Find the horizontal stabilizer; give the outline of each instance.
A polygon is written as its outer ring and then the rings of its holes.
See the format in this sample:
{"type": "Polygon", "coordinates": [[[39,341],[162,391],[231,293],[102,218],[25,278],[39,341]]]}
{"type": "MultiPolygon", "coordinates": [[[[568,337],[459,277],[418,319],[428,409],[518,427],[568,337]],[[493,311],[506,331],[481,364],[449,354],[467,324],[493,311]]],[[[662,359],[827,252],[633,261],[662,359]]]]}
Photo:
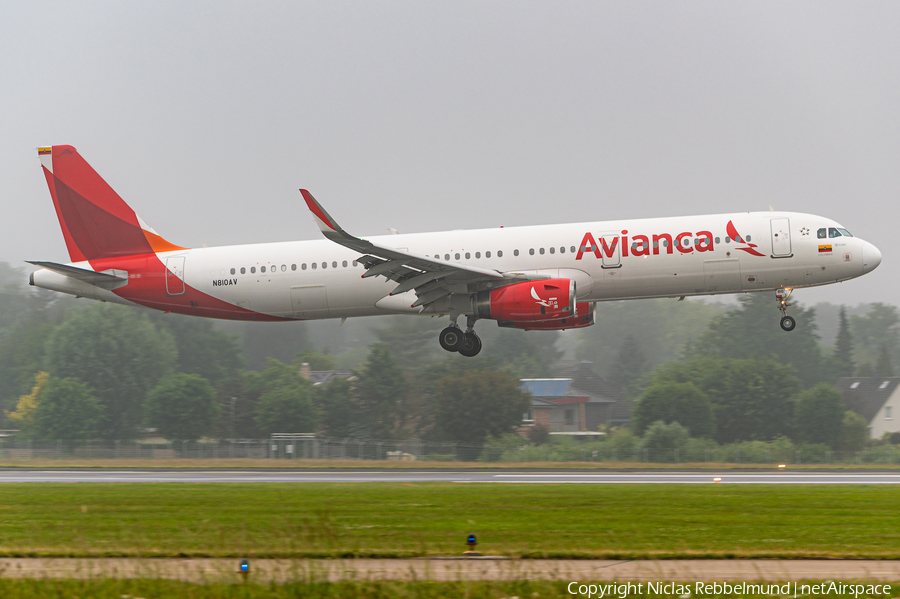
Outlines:
{"type": "Polygon", "coordinates": [[[98,272],[73,266],[51,262],[39,261],[26,261],[27,263],[35,265],[71,278],[77,279],[89,284],[98,286],[109,289],[116,288],[126,284],[128,280],[126,272],[124,277],[105,272],[98,272]]]}

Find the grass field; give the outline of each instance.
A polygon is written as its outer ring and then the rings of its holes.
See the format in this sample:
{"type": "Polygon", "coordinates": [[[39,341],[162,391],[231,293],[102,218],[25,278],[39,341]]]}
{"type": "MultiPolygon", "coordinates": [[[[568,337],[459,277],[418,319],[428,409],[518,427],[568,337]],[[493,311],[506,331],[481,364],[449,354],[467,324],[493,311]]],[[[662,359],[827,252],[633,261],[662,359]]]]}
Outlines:
{"type": "MultiPolygon", "coordinates": [[[[600,462],[471,462],[415,461],[313,459],[262,459],[240,458],[194,459],[188,458],[166,459],[147,459],[125,458],[115,459],[62,457],[50,459],[0,458],[0,468],[95,468],[140,469],[154,468],[167,469],[309,469],[321,470],[342,469],[456,470],[461,469],[486,470],[538,469],[569,470],[778,470],[775,464],[700,462],[694,463],[600,462]]],[[[874,463],[854,464],[789,464],[790,470],[900,470],[900,464],[878,464],[874,463]]]]}
{"type": "Polygon", "coordinates": [[[0,486],[0,554],[10,556],[401,557],[461,554],[467,533],[477,533],[482,553],[523,557],[671,558],[684,557],[835,557],[900,558],[900,490],[889,486],[562,485],[392,484],[69,484],[19,483],[0,486]]]}
{"type": "MultiPolygon", "coordinates": [[[[117,581],[113,580],[80,581],[62,580],[0,580],[0,596],[21,599],[48,599],[89,597],[93,599],[143,599],[156,598],[179,599],[284,599],[298,597],[312,599],[439,599],[448,597],[466,599],[556,599],[588,596],[568,593],[566,582],[536,582],[530,581],[508,582],[378,582],[302,583],[262,585],[250,584],[210,584],[200,585],[160,580],[117,581]]],[[[648,592],[644,584],[643,592],[627,594],[628,598],[672,597],[681,596],[676,594],[667,595],[648,592]]],[[[736,597],[733,593],[695,594],[696,597],[736,597]]],[[[771,598],[769,594],[743,594],[737,596],[771,598]]],[[[891,597],[897,592],[898,584],[891,584],[891,597]]],[[[822,594],[804,594],[803,597],[827,597],[822,594]]],[[[842,581],[858,584],[866,581],[842,581]]],[[[874,596],[862,593],[860,597],[874,596]]],[[[807,581],[812,584],[821,581],[807,581]]]]}

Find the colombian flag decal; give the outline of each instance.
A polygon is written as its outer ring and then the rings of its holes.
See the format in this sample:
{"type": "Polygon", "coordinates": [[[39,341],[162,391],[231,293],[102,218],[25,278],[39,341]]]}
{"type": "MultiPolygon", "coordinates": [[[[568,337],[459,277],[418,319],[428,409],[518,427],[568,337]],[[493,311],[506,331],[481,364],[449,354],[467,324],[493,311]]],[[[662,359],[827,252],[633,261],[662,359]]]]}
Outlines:
{"type": "Polygon", "coordinates": [[[818,248],[818,253],[821,254],[828,254],[832,252],[832,245],[828,244],[830,245],[819,245],[818,248]]]}

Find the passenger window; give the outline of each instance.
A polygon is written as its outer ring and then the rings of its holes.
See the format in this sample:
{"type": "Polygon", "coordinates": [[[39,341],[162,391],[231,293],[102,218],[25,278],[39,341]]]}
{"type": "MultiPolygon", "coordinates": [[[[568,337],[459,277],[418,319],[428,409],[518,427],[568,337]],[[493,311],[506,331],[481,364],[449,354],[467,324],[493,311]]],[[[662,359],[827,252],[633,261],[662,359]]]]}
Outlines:
{"type": "Polygon", "coordinates": [[[298,270],[297,269],[297,265],[296,264],[292,264],[291,266],[291,270],[294,271],[298,270]]]}
{"type": "Polygon", "coordinates": [[[534,255],[534,253],[535,253],[533,248],[530,248],[529,251],[529,255],[534,255]]]}
{"type": "Polygon", "coordinates": [[[820,228],[817,232],[817,238],[822,239],[826,238],[826,229],[824,228],[820,228]]]}
{"type": "Polygon", "coordinates": [[[504,256],[503,255],[502,249],[497,251],[497,256],[500,257],[504,256]]]}
{"type": "Polygon", "coordinates": [[[247,273],[246,272],[245,266],[240,268],[240,273],[243,274],[247,273]]]}
{"type": "Polygon", "coordinates": [[[550,254],[555,254],[555,247],[550,247],[549,250],[550,254]]]}
{"type": "Polygon", "coordinates": [[[467,260],[470,259],[471,255],[469,252],[466,252],[465,257],[467,260]]]}
{"type": "Polygon", "coordinates": [[[559,251],[560,251],[561,254],[564,254],[566,250],[565,247],[560,247],[559,251]]]}
{"type": "Polygon", "coordinates": [[[337,268],[337,261],[333,261],[332,263],[332,267],[335,268],[337,268]]]}
{"type": "Polygon", "coordinates": [[[260,268],[260,272],[263,273],[267,272],[266,271],[266,266],[261,266],[260,268]]]}
{"type": "Polygon", "coordinates": [[[730,243],[730,237],[726,236],[725,239],[725,244],[730,243]]]}
{"type": "Polygon", "coordinates": [[[460,255],[459,253],[455,253],[455,260],[459,260],[460,259],[460,255]]]}
{"type": "Polygon", "coordinates": [[[748,234],[746,238],[747,242],[748,242],[752,241],[752,237],[749,235],[748,234]]]}
{"type": "Polygon", "coordinates": [[[518,256],[519,255],[519,251],[520,250],[516,249],[514,251],[514,256],[518,256]]]}
{"type": "Polygon", "coordinates": [[[715,237],[715,240],[714,240],[716,244],[719,244],[720,243],[720,239],[719,237],[715,237]]]}
{"type": "Polygon", "coordinates": [[[302,263],[301,266],[301,270],[305,270],[307,269],[307,265],[306,263],[302,263]]]}
{"type": "Polygon", "coordinates": [[[492,252],[488,251],[486,252],[485,253],[485,258],[489,258],[491,257],[491,253],[492,252]]]}
{"type": "Polygon", "coordinates": [[[328,265],[327,262],[322,262],[321,266],[322,266],[323,269],[326,269],[328,265]]]}
{"type": "Polygon", "coordinates": [[[256,267],[251,267],[250,271],[251,273],[252,274],[256,272],[256,267]]]}
{"type": "Polygon", "coordinates": [[[316,268],[317,270],[317,263],[313,262],[312,264],[311,262],[311,268],[315,270],[316,268]]]}
{"type": "Polygon", "coordinates": [[[230,274],[234,275],[236,272],[235,268],[231,268],[230,270],[230,274]]]}
{"type": "Polygon", "coordinates": [[[841,236],[840,232],[835,228],[829,228],[828,230],[829,236],[830,238],[834,238],[839,237],[841,236]]]}
{"type": "Polygon", "coordinates": [[[540,248],[539,251],[540,254],[543,255],[544,255],[545,251],[544,248],[540,248]]]}
{"type": "Polygon", "coordinates": [[[348,263],[345,259],[342,263],[342,267],[346,268],[348,265],[348,263]]]}
{"type": "Polygon", "coordinates": [[[357,267],[358,263],[358,261],[354,260],[352,263],[353,267],[357,267]]]}
{"type": "Polygon", "coordinates": [[[445,254],[444,258],[447,262],[448,261],[450,260],[450,256],[449,254],[445,254]]]}
{"type": "Polygon", "coordinates": [[[480,252],[476,252],[475,254],[475,258],[478,259],[482,258],[481,257],[481,253],[480,252]]]}

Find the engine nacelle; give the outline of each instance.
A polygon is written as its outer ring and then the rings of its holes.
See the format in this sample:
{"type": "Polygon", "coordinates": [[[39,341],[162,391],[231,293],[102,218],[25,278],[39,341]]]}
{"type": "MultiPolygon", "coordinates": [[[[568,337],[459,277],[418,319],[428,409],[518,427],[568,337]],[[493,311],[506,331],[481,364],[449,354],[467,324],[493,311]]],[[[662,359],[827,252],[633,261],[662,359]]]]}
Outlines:
{"type": "Polygon", "coordinates": [[[475,298],[474,312],[477,318],[519,322],[532,322],[556,320],[576,316],[576,286],[574,281],[569,279],[546,279],[534,281],[526,281],[505,286],[489,291],[479,292],[475,298]]]}
{"type": "Polygon", "coordinates": [[[524,322],[498,321],[498,326],[526,330],[563,330],[588,327],[595,324],[596,316],[596,304],[591,304],[587,302],[578,302],[576,306],[577,315],[573,317],[567,317],[560,319],[548,321],[532,322],[524,322]]]}

